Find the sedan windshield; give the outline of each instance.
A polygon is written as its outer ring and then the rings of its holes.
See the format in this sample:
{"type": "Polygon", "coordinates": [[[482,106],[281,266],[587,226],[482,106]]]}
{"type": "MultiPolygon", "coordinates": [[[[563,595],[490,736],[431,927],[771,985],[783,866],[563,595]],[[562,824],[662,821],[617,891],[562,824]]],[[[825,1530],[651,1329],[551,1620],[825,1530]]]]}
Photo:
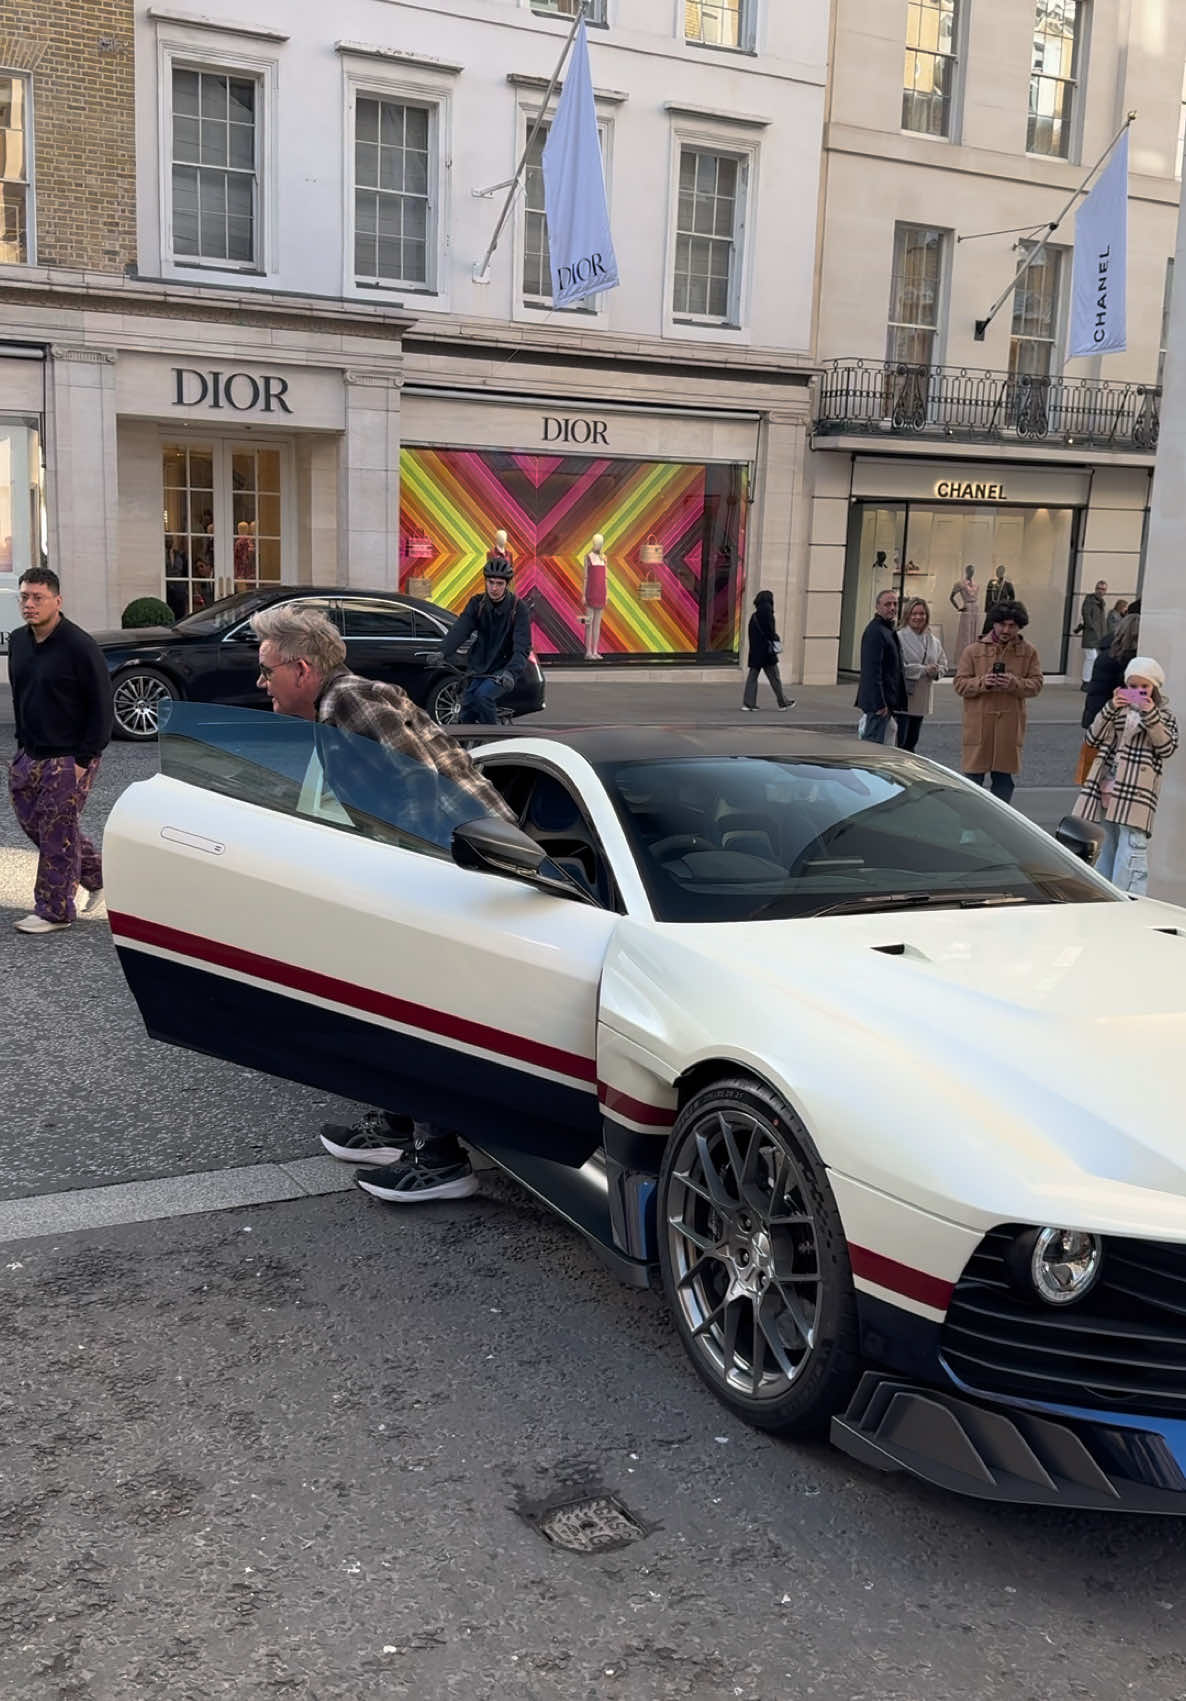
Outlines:
{"type": "Polygon", "coordinates": [[[267,593],[250,591],[236,594],[218,601],[178,621],[174,630],[193,638],[212,637],[219,635],[269,601],[267,593]]]}
{"type": "Polygon", "coordinates": [[[602,773],[633,850],[656,916],[664,921],[693,922],[776,919],[896,909],[1110,901],[1117,894],[1038,828],[974,788],[944,778],[935,768],[911,756],[887,755],[864,762],[727,757],[613,764],[602,773]]]}

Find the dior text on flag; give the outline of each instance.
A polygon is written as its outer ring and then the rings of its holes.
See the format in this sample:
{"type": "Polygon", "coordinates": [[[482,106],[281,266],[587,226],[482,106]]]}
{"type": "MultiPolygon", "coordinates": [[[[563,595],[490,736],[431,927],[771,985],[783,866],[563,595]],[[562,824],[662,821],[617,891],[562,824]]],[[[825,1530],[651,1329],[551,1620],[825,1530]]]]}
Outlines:
{"type": "Polygon", "coordinates": [[[611,234],[585,23],[579,23],[561,96],[543,153],[542,159],[554,305],[568,306],[617,286],[620,279],[611,234]]]}
{"type": "Polygon", "coordinates": [[[1129,133],[1126,129],[1099,179],[1077,214],[1072,277],[1072,299],[1069,353],[1070,358],[1126,350],[1126,307],[1129,133]]]}

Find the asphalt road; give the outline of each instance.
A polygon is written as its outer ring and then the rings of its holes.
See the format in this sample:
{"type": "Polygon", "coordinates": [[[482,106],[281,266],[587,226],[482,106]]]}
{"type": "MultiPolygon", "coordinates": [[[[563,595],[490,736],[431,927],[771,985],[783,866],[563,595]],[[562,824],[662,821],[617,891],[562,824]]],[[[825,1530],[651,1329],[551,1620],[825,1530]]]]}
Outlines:
{"type": "MultiPolygon", "coordinates": [[[[0,824],[0,994],[6,1065],[0,1165],[0,1423],[0,1696],[6,1701],[254,1701],[464,1697],[466,1701],[800,1701],[1180,1701],[1186,1694],[1186,1541],[1178,1523],[992,1508],[866,1471],[831,1450],[778,1444],[732,1421],[687,1369],[658,1295],[620,1288],[587,1247],[509,1183],[488,1171],[476,1199],[404,1213],[328,1187],[304,1161],[330,1100],[147,1041],[122,984],[102,914],[49,939],[24,939],[2,924],[27,905],[33,861],[5,813],[0,824]],[[137,1179],[205,1172],[254,1177],[267,1171],[308,1178],[276,1202],[134,1222],[137,1179]],[[614,1553],[582,1557],[547,1544],[528,1514],[583,1491],[614,1494],[639,1523],[639,1538],[614,1553]],[[115,1200],[114,1226],[66,1231],[73,1207],[115,1200]],[[57,1205],[65,1227],[23,1233],[18,1212],[57,1205]]],[[[119,789],[152,766],[151,752],[114,746],[89,811],[96,828],[119,789]]],[[[1027,763],[1050,775],[1078,738],[1071,722],[1033,729],[1027,763]]]]}

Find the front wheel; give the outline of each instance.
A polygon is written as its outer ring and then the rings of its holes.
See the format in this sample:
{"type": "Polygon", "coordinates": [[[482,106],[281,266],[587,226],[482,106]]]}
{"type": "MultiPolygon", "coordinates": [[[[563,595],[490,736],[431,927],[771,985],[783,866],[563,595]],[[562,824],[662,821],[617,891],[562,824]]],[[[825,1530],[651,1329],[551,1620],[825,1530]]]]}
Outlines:
{"type": "Polygon", "coordinates": [[[134,667],[118,674],[113,683],[114,735],[125,740],[144,742],[154,740],[158,735],[161,706],[164,702],[176,699],[180,694],[172,682],[163,673],[148,667],[134,667]]]}
{"type": "Polygon", "coordinates": [[[427,714],[443,728],[459,724],[461,720],[461,704],[466,681],[460,676],[449,676],[439,681],[431,688],[425,706],[427,714]]]}
{"type": "Polygon", "coordinates": [[[847,1243],[824,1168],[797,1116],[777,1093],[754,1081],[737,1078],[696,1093],[679,1114],[663,1160],[658,1191],[658,1236],[663,1285],[685,1348],[697,1372],[722,1402],[756,1428],[806,1438],[826,1433],[830,1418],[847,1403],[859,1371],[857,1318],[847,1243]]]}

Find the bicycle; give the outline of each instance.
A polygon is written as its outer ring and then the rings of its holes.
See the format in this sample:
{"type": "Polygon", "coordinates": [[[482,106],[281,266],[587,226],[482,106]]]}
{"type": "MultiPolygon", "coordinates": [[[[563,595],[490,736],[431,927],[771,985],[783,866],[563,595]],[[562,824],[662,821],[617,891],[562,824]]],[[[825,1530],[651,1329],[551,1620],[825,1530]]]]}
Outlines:
{"type": "MultiPolygon", "coordinates": [[[[476,674],[456,665],[450,658],[439,664],[448,671],[447,676],[433,687],[426,702],[426,712],[441,726],[447,728],[462,724],[462,702],[466,688],[472,682],[501,677],[501,670],[497,673],[476,674]]],[[[512,725],[516,717],[514,710],[507,704],[498,704],[496,710],[499,725],[512,725]]]]}

